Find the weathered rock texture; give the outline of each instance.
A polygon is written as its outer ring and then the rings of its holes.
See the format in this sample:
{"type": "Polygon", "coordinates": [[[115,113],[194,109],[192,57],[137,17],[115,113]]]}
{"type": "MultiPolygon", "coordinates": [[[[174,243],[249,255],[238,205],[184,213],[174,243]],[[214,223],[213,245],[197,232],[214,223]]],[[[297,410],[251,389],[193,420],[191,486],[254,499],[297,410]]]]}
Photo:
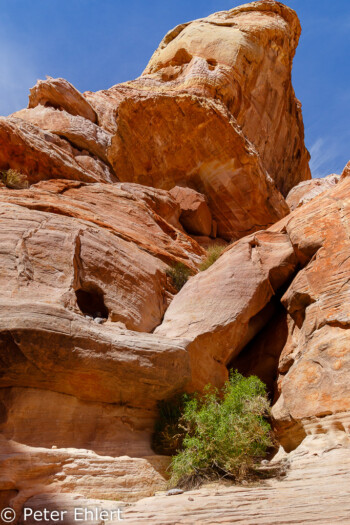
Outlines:
{"type": "Polygon", "coordinates": [[[66,80],[62,78],[55,79],[51,77],[47,77],[45,81],[39,79],[37,83],[30,91],[28,108],[34,108],[39,105],[43,106],[56,108],[61,110],[65,110],[72,115],[77,115],[89,120],[94,123],[98,120],[95,112],[89,103],[79,91],[71,84],[66,80]]]}
{"type": "Polygon", "coordinates": [[[95,157],[89,155],[87,151],[77,150],[67,141],[50,132],[42,130],[36,126],[19,118],[13,117],[0,117],[0,169],[15,169],[22,173],[26,174],[30,183],[35,183],[44,179],[61,178],[91,182],[114,182],[118,180],[109,166],[95,157]]]}
{"type": "Polygon", "coordinates": [[[157,89],[160,84],[166,90],[189,93],[222,101],[242,129],[245,135],[256,147],[267,170],[273,178],[281,192],[285,195],[298,181],[310,178],[308,155],[303,142],[303,127],[299,102],[295,97],[291,82],[291,66],[301,29],[295,12],[279,2],[264,0],[214,14],[206,18],[178,26],[166,35],[151,59],[142,77],[157,89]]]}
{"type": "Polygon", "coordinates": [[[313,179],[306,181],[300,183],[296,186],[289,192],[287,196],[286,201],[291,211],[299,207],[308,202],[318,195],[319,195],[339,182],[340,176],[335,174],[331,174],[326,177],[318,179],[313,179]]]}
{"type": "Polygon", "coordinates": [[[186,94],[176,95],[151,95],[145,98],[128,98],[118,107],[118,129],[112,140],[112,144],[109,153],[109,159],[119,179],[162,188],[168,190],[179,184],[191,186],[207,196],[210,209],[218,225],[218,235],[228,239],[237,238],[275,222],[288,213],[288,208],[283,198],[266,172],[256,151],[246,139],[225,106],[209,99],[203,99],[186,94]]]}
{"type": "Polygon", "coordinates": [[[205,196],[189,188],[180,187],[176,186],[169,192],[180,206],[181,212],[179,219],[181,223],[189,233],[197,235],[210,236],[213,231],[213,224],[211,212],[207,204],[205,196]]]}
{"type": "Polygon", "coordinates": [[[297,258],[287,233],[266,231],[257,233],[242,239],[227,249],[217,262],[207,270],[196,275],[173,300],[165,315],[162,325],[157,328],[155,332],[170,337],[182,337],[191,341],[188,348],[191,356],[193,389],[201,388],[207,383],[209,378],[219,386],[227,376],[227,365],[261,329],[274,312],[273,306],[269,301],[293,274],[297,265],[297,258]]]}
{"type": "Polygon", "coordinates": [[[111,142],[111,134],[107,132],[100,127],[81,116],[73,116],[65,111],[39,105],[32,109],[24,109],[15,113],[13,116],[20,118],[37,126],[42,129],[67,139],[72,145],[81,150],[87,150],[90,154],[95,155],[108,164],[107,156],[107,152],[111,142]]]}
{"type": "MultiPolygon", "coordinates": [[[[333,452],[314,464],[306,494],[322,466],[341,473],[339,462],[349,444],[350,361],[349,357],[350,193],[349,166],[339,180],[310,181],[299,102],[295,98],[291,82],[291,65],[301,29],[294,11],[273,0],[263,0],[182,25],[167,34],[140,78],[102,92],[82,94],[62,78],[40,81],[31,91],[28,108],[0,121],[0,170],[14,168],[27,175],[31,187],[18,191],[0,187],[0,464],[0,502],[20,510],[27,500],[35,506],[54,504],[57,493],[60,502],[72,507],[74,501],[138,499],[163,487],[168,459],[154,455],[150,444],[158,403],[180,391],[200,389],[209,382],[221,387],[231,366],[261,376],[268,385],[273,403],[273,423],[279,440],[288,453],[300,454],[310,445],[333,452]],[[196,272],[208,246],[216,236],[218,244],[233,241],[208,271],[196,272]],[[167,270],[179,262],[187,266],[192,277],[177,295],[167,270]],[[284,198],[294,185],[288,196],[292,214],[284,198]]],[[[244,498],[262,498],[260,523],[278,522],[291,512],[275,510],[279,487],[292,487],[291,500],[298,521],[316,521],[296,494],[305,489],[300,472],[285,485],[274,482],[269,488],[243,493],[244,498]]],[[[128,518],[149,519],[149,512],[142,504],[128,511],[128,518]]],[[[197,519],[199,523],[221,522],[210,512],[197,519]]],[[[238,519],[232,503],[233,490],[226,521],[238,519]]],[[[333,506],[322,518],[345,515],[333,506]]],[[[174,509],[165,512],[164,523],[173,523],[174,509]]],[[[255,520],[256,506],[242,520],[255,520]]],[[[186,524],[188,504],[179,515],[186,524]]]]}
{"type": "Polygon", "coordinates": [[[274,366],[278,365],[278,387],[272,412],[281,443],[288,450],[295,448],[310,431],[326,432],[334,425],[346,434],[349,430],[349,337],[349,271],[350,247],[348,234],[350,185],[349,179],[345,178],[339,184],[315,198],[269,229],[244,238],[229,247],[215,264],[206,271],[195,276],[173,300],[165,315],[162,325],[155,330],[156,334],[187,339],[191,359],[192,383],[188,388],[199,388],[208,381],[208,369],[211,381],[221,384],[227,373],[226,365],[240,365],[238,360],[232,362],[245,346],[248,357],[244,367],[247,373],[256,372],[267,381],[269,373],[277,375],[274,366]],[[270,321],[274,336],[259,331],[270,321]],[[284,308],[284,313],[278,305],[279,299],[284,308]],[[268,364],[269,354],[274,364],[268,364]],[[265,365],[258,364],[265,359],[265,365]]]}
{"type": "MultiPolygon", "coordinates": [[[[282,481],[270,480],[259,486],[251,487],[242,486],[236,487],[221,485],[211,485],[176,496],[168,497],[163,493],[151,498],[144,499],[124,509],[122,515],[127,523],[134,524],[151,522],[157,525],[183,524],[194,525],[225,523],[234,523],[252,525],[268,525],[275,524],[282,525],[314,523],[325,525],[332,523],[348,524],[350,511],[349,494],[350,474],[349,448],[337,450],[329,443],[324,442],[322,447],[330,449],[325,453],[314,447],[312,456],[302,448],[290,458],[287,476],[282,481]]],[[[114,520],[113,525],[118,523],[114,520]]]]}
{"type": "Polygon", "coordinates": [[[157,402],[183,387],[190,377],[186,341],[163,338],[149,333],[159,324],[172,297],[173,289],[166,272],[168,266],[180,261],[194,271],[204,253],[201,247],[183,232],[179,222],[180,207],[168,192],[125,183],[110,185],[61,180],[43,181],[27,190],[1,189],[0,230],[1,245],[0,356],[0,430],[6,441],[0,446],[1,466],[0,491],[11,491],[11,504],[21,506],[28,497],[45,491],[78,493],[90,497],[107,498],[149,495],[164,484],[166,458],[157,458],[150,447],[157,402]],[[58,447],[59,451],[51,451],[52,446],[58,447]]]}
{"type": "Polygon", "coordinates": [[[272,224],[287,213],[288,209],[280,193],[285,195],[297,182],[310,179],[308,160],[309,156],[304,144],[300,103],[296,100],[291,82],[291,65],[300,34],[300,24],[294,11],[276,1],[261,1],[212,15],[207,18],[180,25],[166,35],[140,78],[97,93],[86,92],[84,95],[97,112],[99,124],[114,135],[108,157],[119,179],[171,190],[175,185],[188,186],[206,195],[217,229],[218,236],[228,239],[236,239],[272,224]]]}

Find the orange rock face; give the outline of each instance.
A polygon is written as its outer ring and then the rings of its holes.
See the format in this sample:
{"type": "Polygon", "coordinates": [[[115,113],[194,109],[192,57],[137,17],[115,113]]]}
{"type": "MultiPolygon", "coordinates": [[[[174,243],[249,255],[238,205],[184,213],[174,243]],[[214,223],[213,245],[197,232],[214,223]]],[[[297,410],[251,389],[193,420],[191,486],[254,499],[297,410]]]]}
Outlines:
{"type": "Polygon", "coordinates": [[[15,117],[20,118],[38,127],[68,140],[72,145],[81,150],[86,150],[91,154],[96,156],[108,164],[107,156],[107,152],[111,142],[111,135],[103,129],[82,116],[72,116],[64,110],[59,110],[39,105],[32,109],[24,109],[12,115],[15,117]]]}
{"type": "Polygon", "coordinates": [[[177,185],[187,185],[206,195],[211,212],[218,226],[218,236],[228,239],[239,238],[246,234],[271,224],[288,213],[288,208],[283,198],[264,169],[259,157],[254,149],[246,139],[225,107],[210,100],[205,100],[188,95],[167,96],[163,95],[154,95],[144,99],[127,99],[120,104],[118,111],[118,131],[113,137],[109,155],[109,160],[120,180],[132,181],[169,190],[177,185]],[[181,145],[174,147],[177,143],[181,136],[181,145]]]}
{"type": "MultiPolygon", "coordinates": [[[[298,422],[310,432],[315,430],[308,426],[313,421],[320,430],[326,431],[328,426],[327,418],[332,420],[330,427],[346,429],[349,416],[349,381],[350,365],[348,349],[349,339],[348,329],[349,323],[349,309],[348,296],[349,292],[348,275],[350,269],[348,261],[350,247],[348,234],[350,183],[345,177],[344,181],[294,212],[286,224],[286,229],[301,258],[313,256],[310,263],[299,272],[282,298],[282,302],[293,321],[291,325],[289,339],[282,353],[279,383],[280,398],[272,411],[282,432],[294,422],[298,422]]],[[[287,445],[292,446],[288,440],[292,434],[290,430],[286,435],[287,445]]]]}
{"type": "Polygon", "coordinates": [[[296,183],[311,178],[308,163],[309,155],[304,145],[300,103],[296,100],[290,79],[292,63],[300,32],[299,22],[294,11],[277,2],[261,1],[212,15],[207,18],[180,25],[166,35],[140,78],[97,93],[88,92],[84,95],[96,112],[101,126],[114,135],[108,158],[120,180],[131,181],[169,190],[177,185],[190,187],[206,195],[211,212],[216,223],[218,236],[229,240],[236,239],[270,225],[289,212],[280,192],[285,195],[296,183]]]}
{"type": "Polygon", "coordinates": [[[308,163],[309,156],[303,141],[303,128],[300,105],[295,97],[290,77],[292,62],[301,31],[298,19],[294,11],[278,2],[263,0],[211,15],[206,18],[178,26],[166,35],[152,57],[141,78],[145,86],[152,90],[184,92],[222,101],[235,119],[249,141],[253,143],[260,155],[264,165],[284,196],[299,181],[311,178],[308,163]]]}
{"type": "Polygon", "coordinates": [[[200,246],[183,232],[178,219],[180,212],[179,206],[168,192],[124,183],[109,185],[60,180],[43,181],[27,190],[0,189],[1,287],[0,324],[1,385],[0,394],[1,433],[8,441],[0,447],[1,476],[0,486],[14,487],[17,505],[31,494],[40,492],[43,483],[51,489],[83,493],[90,497],[111,497],[111,493],[133,498],[151,494],[164,484],[165,470],[156,465],[164,465],[164,458],[157,459],[150,446],[156,412],[156,403],[179,389],[190,379],[190,372],[185,340],[176,341],[149,333],[159,324],[172,297],[173,289],[166,275],[167,266],[181,261],[193,271],[205,253],[200,246]],[[57,461],[74,463],[77,459],[73,472],[68,466],[56,480],[57,461]],[[90,474],[94,489],[84,474],[85,462],[90,462],[90,474]],[[29,460],[32,466],[25,483],[21,477],[27,467],[29,460]],[[8,463],[10,449],[17,459],[8,463]],[[111,473],[107,475],[105,463],[111,463],[111,473]],[[51,446],[61,449],[58,457],[51,446]],[[130,462],[128,482],[125,477],[130,462]],[[111,459],[127,455],[127,459],[111,459]],[[137,461],[131,458],[149,458],[137,461]],[[84,484],[78,481],[84,475],[84,484]]]}
{"type": "Polygon", "coordinates": [[[350,183],[346,176],[335,186],[316,197],[266,231],[246,237],[230,246],[213,266],[192,278],[173,300],[165,315],[163,323],[154,331],[159,335],[184,338],[190,342],[187,346],[191,359],[192,383],[188,388],[198,388],[210,381],[219,384],[225,379],[226,365],[237,367],[247,374],[256,373],[266,381],[272,390],[277,375],[277,389],[272,412],[280,441],[287,451],[293,449],[309,434],[339,431],[345,441],[349,418],[349,383],[350,365],[348,348],[349,344],[349,238],[348,234],[350,183]]]}
{"type": "Polygon", "coordinates": [[[306,181],[302,182],[293,188],[292,189],[287,196],[286,201],[291,211],[303,205],[333,186],[339,182],[340,176],[335,174],[332,174],[326,177],[318,179],[313,179],[306,181]]]}
{"type": "Polygon", "coordinates": [[[174,187],[169,193],[173,196],[180,206],[181,212],[179,219],[181,223],[188,232],[197,235],[209,236],[212,232],[213,228],[212,221],[212,216],[205,197],[201,194],[189,188],[178,187],[174,187]]]}
{"type": "Polygon", "coordinates": [[[56,108],[61,110],[65,110],[72,115],[76,115],[84,117],[94,123],[97,121],[96,113],[81,93],[65,79],[61,78],[54,79],[49,77],[44,81],[39,79],[37,83],[30,91],[28,108],[34,108],[39,105],[56,108]]]}
{"type": "Polygon", "coordinates": [[[63,178],[88,182],[116,182],[117,178],[109,166],[95,157],[90,156],[88,152],[75,149],[69,142],[48,131],[43,131],[38,127],[20,118],[12,117],[0,117],[0,169],[12,168],[27,175],[30,183],[34,183],[44,179],[63,178]]]}
{"type": "Polygon", "coordinates": [[[210,382],[221,387],[233,365],[264,377],[274,395],[274,422],[285,449],[291,449],[311,430],[313,418],[328,416],[339,425],[349,411],[347,336],[348,257],[347,212],[350,188],[346,169],[339,184],[306,204],[305,189],[311,186],[300,107],[291,84],[291,66],[301,28],[294,11],[275,1],[263,0],[182,25],[166,35],[140,78],[102,92],[81,94],[65,80],[48,78],[31,89],[28,108],[0,121],[0,170],[15,169],[28,176],[29,189],[11,190],[0,184],[0,491],[1,500],[19,512],[26,501],[45,502],[51,492],[89,499],[138,499],[164,487],[168,459],[155,455],[150,444],[159,402],[185,390],[201,389],[210,382]],[[225,245],[232,241],[216,263],[202,273],[197,270],[211,242],[225,245]],[[190,271],[190,279],[177,295],[168,270],[181,262],[190,271]],[[302,180],[304,189],[295,189],[291,207],[305,204],[290,214],[284,195],[302,180]]]}

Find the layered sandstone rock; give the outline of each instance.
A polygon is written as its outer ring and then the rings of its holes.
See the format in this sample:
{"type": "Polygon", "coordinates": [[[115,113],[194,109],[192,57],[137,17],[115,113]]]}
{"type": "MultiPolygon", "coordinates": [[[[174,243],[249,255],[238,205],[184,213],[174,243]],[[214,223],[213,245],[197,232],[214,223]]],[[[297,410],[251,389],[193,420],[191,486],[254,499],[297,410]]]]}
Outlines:
{"type": "Polygon", "coordinates": [[[273,422],[284,449],[293,450],[305,437],[331,447],[348,444],[349,399],[348,318],[348,205],[350,186],[346,168],[338,185],[315,197],[320,185],[309,180],[308,155],[304,145],[301,111],[291,84],[291,65],[301,29],[294,11],[275,1],[263,0],[176,27],[164,39],[140,78],[99,93],[82,94],[62,78],[41,81],[32,89],[28,108],[0,121],[0,169],[14,168],[28,176],[31,188],[17,191],[0,187],[1,294],[0,313],[0,501],[20,511],[26,501],[38,506],[54,504],[56,494],[71,508],[74,501],[136,499],[164,487],[168,460],[154,455],[150,442],[159,402],[183,390],[200,389],[209,382],[221,387],[231,366],[264,378],[274,398],[273,422]],[[235,240],[211,268],[196,274],[205,252],[199,244],[208,245],[217,234],[219,243],[235,240]],[[190,280],[176,296],[168,275],[168,268],[182,262],[190,272],[190,280]],[[307,181],[290,194],[291,207],[302,205],[291,214],[283,196],[300,181],[307,181]],[[318,441],[319,435],[331,437],[330,442],[318,441]]]}
{"type": "Polygon", "coordinates": [[[291,211],[303,205],[333,186],[339,182],[340,176],[335,174],[331,174],[326,177],[318,179],[315,178],[308,181],[301,182],[290,191],[287,196],[286,201],[291,211]]]}
{"type": "Polygon", "coordinates": [[[228,108],[248,139],[254,144],[262,159],[264,166],[273,178],[277,186],[284,195],[299,181],[311,178],[308,163],[309,156],[303,141],[303,128],[300,103],[295,97],[291,81],[291,66],[301,29],[299,21],[294,11],[279,2],[263,0],[211,15],[206,18],[178,26],[166,35],[152,57],[141,78],[140,84],[164,91],[185,92],[222,101],[228,108]]]}
{"type": "Polygon", "coordinates": [[[40,105],[65,110],[72,115],[77,115],[89,120],[95,124],[97,121],[97,117],[95,112],[89,103],[81,93],[71,84],[66,80],[62,78],[55,79],[48,76],[46,80],[38,80],[36,85],[30,90],[28,108],[34,108],[40,105]]]}
{"type": "Polygon", "coordinates": [[[55,109],[39,105],[32,109],[24,109],[13,114],[14,117],[20,118],[35,125],[41,129],[67,139],[72,145],[81,150],[87,150],[90,154],[95,155],[108,164],[107,156],[107,152],[111,142],[111,134],[84,117],[78,116],[73,116],[64,110],[55,109]]]}
{"type": "Polygon", "coordinates": [[[188,349],[191,358],[192,384],[188,388],[203,386],[209,380],[218,384],[225,379],[226,365],[237,366],[247,374],[255,372],[273,387],[274,378],[278,375],[278,387],[272,412],[280,441],[287,451],[295,448],[307,434],[340,431],[344,437],[348,432],[349,409],[349,359],[348,355],[349,335],[349,258],[350,248],[348,232],[350,183],[346,176],[339,184],[315,198],[269,229],[240,240],[229,248],[212,267],[194,277],[173,300],[165,315],[162,325],[156,329],[156,333],[189,340],[188,349]],[[245,355],[241,358],[231,361],[244,349],[245,355]],[[260,332],[265,325],[265,332],[260,332]]]}
{"type": "Polygon", "coordinates": [[[291,65],[300,34],[300,24],[294,11],[278,2],[262,1],[214,14],[207,18],[180,25],[166,35],[140,78],[97,93],[88,92],[83,94],[97,112],[99,124],[114,135],[108,157],[119,179],[171,190],[175,185],[188,186],[206,195],[212,215],[218,226],[218,236],[229,240],[236,239],[270,225],[287,213],[288,209],[274,185],[285,195],[296,183],[311,178],[308,163],[309,155],[304,145],[300,103],[296,100],[291,83],[291,65]]]}
{"type": "Polygon", "coordinates": [[[125,99],[118,108],[118,131],[113,137],[109,155],[109,159],[119,179],[170,190],[177,185],[188,185],[207,196],[210,209],[218,227],[218,236],[228,239],[239,238],[246,234],[271,224],[288,213],[288,207],[265,170],[254,148],[245,138],[233,118],[224,106],[213,101],[187,95],[170,96],[170,95],[152,95],[146,98],[125,99]]]}
{"type": "MultiPolygon", "coordinates": [[[[287,476],[279,480],[269,480],[260,485],[250,486],[210,485],[175,496],[169,497],[164,493],[140,501],[123,510],[122,515],[126,522],[133,524],[152,522],[156,525],[170,525],[177,523],[189,525],[198,524],[244,523],[248,525],[291,524],[319,523],[325,525],[332,523],[348,524],[350,511],[349,494],[349,448],[338,449],[330,442],[324,441],[322,449],[314,447],[309,454],[302,448],[291,455],[288,464],[287,476]]],[[[118,525],[115,520],[112,525],[118,525]]]]}
{"type": "Polygon", "coordinates": [[[151,495],[159,488],[164,488],[164,474],[169,462],[166,457],[154,456],[147,458],[132,458],[125,456],[115,458],[96,454],[90,450],[69,448],[53,449],[48,449],[41,447],[30,447],[11,441],[4,441],[1,437],[0,444],[0,485],[7,494],[7,501],[4,493],[4,504],[12,507],[20,517],[23,505],[35,495],[46,495],[50,501],[50,494],[66,494],[75,499],[77,506],[82,498],[111,500],[136,499],[151,495]]]}
{"type": "Polygon", "coordinates": [[[300,259],[312,257],[310,263],[300,271],[282,298],[282,302],[293,321],[290,326],[290,335],[282,353],[280,370],[279,387],[280,397],[273,409],[273,414],[277,421],[282,441],[285,437],[287,447],[292,447],[296,444],[293,438],[293,426],[302,425],[307,432],[327,432],[331,427],[348,432],[349,404],[349,383],[350,363],[348,354],[349,336],[349,308],[348,295],[350,291],[348,282],[350,245],[348,237],[350,181],[345,180],[294,212],[286,223],[285,227],[294,245],[300,254],[300,259]]]}
{"type": "Polygon", "coordinates": [[[110,167],[105,163],[83,151],[77,150],[67,141],[50,132],[42,130],[38,127],[20,118],[12,117],[0,117],[0,169],[15,169],[27,176],[30,183],[35,183],[41,180],[56,178],[63,178],[88,182],[115,182],[117,179],[110,167]]]}
{"type": "Polygon", "coordinates": [[[187,232],[196,235],[210,236],[213,230],[212,215],[208,206],[205,196],[189,188],[180,187],[176,186],[169,192],[180,206],[181,212],[179,219],[182,225],[183,225],[187,232]]]}
{"type": "Polygon", "coordinates": [[[240,240],[226,250],[222,256],[209,269],[194,276],[173,300],[166,312],[163,323],[154,332],[176,338],[181,337],[190,340],[188,348],[191,357],[192,371],[192,388],[199,389],[210,381],[220,386],[227,376],[227,365],[261,329],[274,313],[274,306],[271,300],[278,291],[294,273],[298,262],[288,235],[282,232],[273,232],[267,231],[257,233],[240,240]]]}
{"type": "Polygon", "coordinates": [[[179,222],[180,208],[169,192],[123,183],[110,185],[51,179],[18,191],[1,188],[0,195],[1,278],[0,331],[1,376],[0,383],[0,429],[4,440],[0,445],[1,466],[0,491],[17,509],[27,498],[45,491],[78,493],[90,498],[135,498],[150,494],[164,485],[166,458],[156,458],[150,446],[158,401],[183,388],[191,377],[185,340],[164,338],[149,333],[159,324],[172,297],[173,289],[166,274],[169,265],[182,262],[194,272],[204,253],[200,246],[183,232],[179,222]]]}

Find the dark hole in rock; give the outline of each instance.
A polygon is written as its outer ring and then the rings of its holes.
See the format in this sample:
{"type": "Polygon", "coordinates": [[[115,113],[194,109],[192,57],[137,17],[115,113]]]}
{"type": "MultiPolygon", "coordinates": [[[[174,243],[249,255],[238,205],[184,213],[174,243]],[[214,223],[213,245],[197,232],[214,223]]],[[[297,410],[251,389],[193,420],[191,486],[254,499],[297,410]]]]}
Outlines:
{"type": "Polygon", "coordinates": [[[96,288],[90,287],[87,289],[82,289],[76,290],[77,303],[82,313],[93,318],[99,318],[108,319],[108,310],[104,302],[103,292],[96,288]]]}
{"type": "Polygon", "coordinates": [[[207,59],[208,68],[211,70],[214,70],[217,65],[217,61],[214,59],[207,59]]]}

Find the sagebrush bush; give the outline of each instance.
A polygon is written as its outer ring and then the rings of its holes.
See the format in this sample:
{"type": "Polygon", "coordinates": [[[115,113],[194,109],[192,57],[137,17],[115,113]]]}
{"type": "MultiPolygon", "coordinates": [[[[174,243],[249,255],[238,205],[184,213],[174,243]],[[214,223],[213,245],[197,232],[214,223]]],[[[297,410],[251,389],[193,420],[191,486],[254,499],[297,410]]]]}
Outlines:
{"type": "Polygon", "coordinates": [[[167,269],[166,274],[171,278],[173,286],[175,287],[177,291],[181,290],[181,289],[187,281],[191,273],[189,268],[183,263],[180,262],[175,264],[167,269]]]}
{"type": "Polygon", "coordinates": [[[13,189],[26,189],[29,185],[28,181],[27,176],[14,169],[9,169],[7,170],[0,171],[0,180],[4,183],[6,187],[13,189]]]}
{"type": "Polygon", "coordinates": [[[226,246],[217,245],[213,245],[208,248],[206,257],[199,267],[200,271],[204,271],[212,265],[220,256],[224,250],[226,246]]]}
{"type": "Polygon", "coordinates": [[[269,406],[265,386],[257,377],[253,376],[246,378],[235,371],[226,383],[222,391],[207,386],[203,396],[195,395],[185,401],[180,423],[186,434],[182,442],[182,449],[172,458],[170,485],[188,487],[198,485],[204,480],[222,477],[233,479],[238,481],[248,477],[253,474],[254,468],[266,454],[268,448],[273,444],[270,426],[266,419],[269,411],[269,406]]]}

